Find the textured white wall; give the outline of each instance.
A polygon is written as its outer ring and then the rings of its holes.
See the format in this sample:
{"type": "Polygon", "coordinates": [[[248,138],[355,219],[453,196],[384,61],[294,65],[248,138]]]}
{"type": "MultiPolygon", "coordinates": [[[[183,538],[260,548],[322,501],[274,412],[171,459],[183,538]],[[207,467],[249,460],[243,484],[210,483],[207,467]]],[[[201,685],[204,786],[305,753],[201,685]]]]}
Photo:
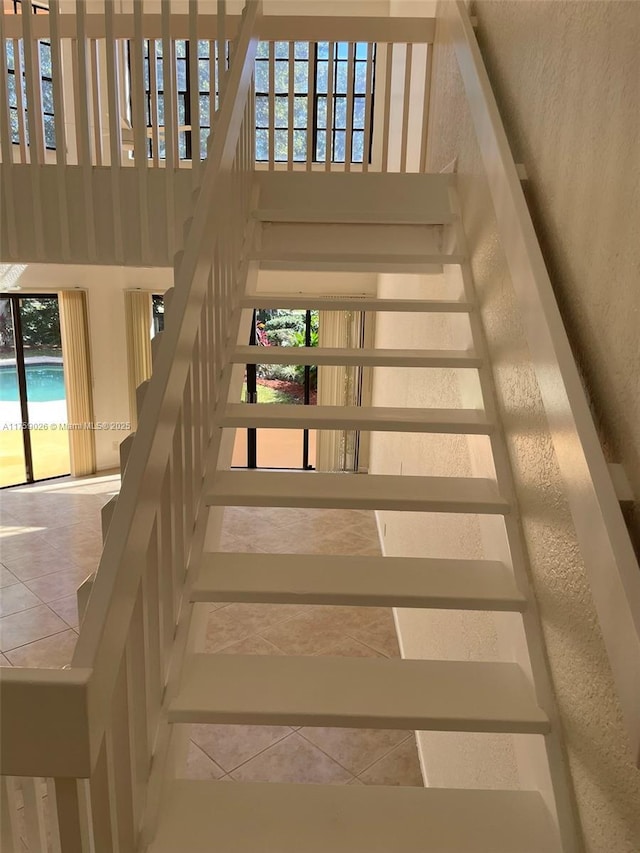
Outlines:
{"type": "Polygon", "coordinates": [[[528,199],[572,346],[582,372],[603,445],[610,460],[624,463],[637,503],[629,519],[636,545],[640,553],[640,290],[637,283],[640,270],[640,197],[638,179],[640,172],[640,71],[637,48],[640,43],[640,4],[636,2],[493,2],[476,2],[475,11],[479,19],[478,37],[514,153],[529,172],[528,199]]]}
{"type": "MultiPolygon", "coordinates": [[[[429,170],[437,171],[457,156],[460,190],[473,270],[490,348],[501,411],[513,467],[534,586],[536,591],[580,817],[588,853],[636,853],[640,846],[640,773],[633,765],[606,655],[567,504],[540,397],[514,303],[512,287],[499,244],[492,208],[454,56],[440,44],[436,45],[429,170]]],[[[571,201],[561,189],[562,175],[574,173],[577,158],[582,165],[582,183],[599,185],[601,171],[610,167],[596,158],[592,163],[583,152],[591,151],[588,141],[574,150],[563,149],[554,173],[561,185],[550,189],[553,214],[547,228],[573,235],[569,257],[582,274],[571,301],[579,315],[595,309],[582,306],[582,289],[586,303],[600,291],[611,289],[610,274],[617,269],[621,277],[628,261],[610,256],[608,240],[618,241],[604,212],[614,212],[581,191],[571,201]],[[603,216],[604,235],[585,227],[584,205],[590,206],[589,216],[603,216]],[[604,275],[596,284],[589,266],[592,260],[604,275]]],[[[520,32],[520,50],[510,45],[508,66],[523,88],[521,110],[532,112],[540,124],[536,134],[551,137],[542,143],[551,164],[566,113],[554,103],[565,82],[557,71],[555,88],[545,88],[540,76],[548,63],[562,60],[560,55],[546,53],[546,43],[557,44],[552,3],[538,4],[537,14],[526,4],[490,4],[483,12],[500,20],[501,11],[515,21],[520,5],[533,15],[528,32],[520,32]],[[539,104],[548,97],[551,121],[539,104]]],[[[600,312],[600,328],[607,328],[608,349],[599,368],[609,383],[632,390],[625,371],[616,367],[620,347],[633,360],[630,337],[624,330],[635,303],[632,292],[626,308],[600,312]],[[620,334],[608,323],[619,314],[620,334]]],[[[579,4],[571,3],[564,13],[567,17],[564,39],[580,19],[579,4]]],[[[587,69],[589,57],[583,66],[570,66],[575,78],[596,85],[587,69]]],[[[608,130],[605,111],[601,111],[591,144],[608,130]]],[[[604,343],[594,340],[588,343],[598,354],[604,343]]],[[[626,191],[620,187],[619,204],[623,205],[626,191]]],[[[611,8],[626,4],[586,4],[611,8]]],[[[627,137],[618,143],[620,149],[630,144],[627,137]]],[[[633,290],[626,281],[619,292],[633,290]]],[[[604,298],[601,292],[596,301],[602,307],[604,298]]],[[[576,177],[576,192],[582,185],[576,177]]],[[[617,222],[623,231],[627,223],[617,222]]]]}

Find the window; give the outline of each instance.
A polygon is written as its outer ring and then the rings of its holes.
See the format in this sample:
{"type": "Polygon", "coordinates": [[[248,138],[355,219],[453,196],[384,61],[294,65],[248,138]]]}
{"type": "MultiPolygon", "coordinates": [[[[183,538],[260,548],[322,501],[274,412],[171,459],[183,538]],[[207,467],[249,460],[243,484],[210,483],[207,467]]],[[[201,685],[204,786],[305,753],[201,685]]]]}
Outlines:
{"type": "MultiPolygon", "coordinates": [[[[20,104],[26,104],[26,90],[23,41],[5,40],[8,72],[10,122],[12,141],[15,145],[20,143],[19,125],[20,121],[18,101],[20,95],[20,104]]],[[[55,150],[55,125],[51,58],[51,45],[49,40],[40,40],[38,44],[45,148],[55,150]]],[[[35,13],[48,13],[47,7],[35,2],[31,4],[35,13]]],[[[13,14],[21,13],[22,0],[12,0],[13,14]]],[[[29,145],[29,133],[28,124],[25,120],[25,143],[29,145]]],[[[26,118],[27,112],[26,107],[22,107],[26,118]]]]}
{"type": "MultiPolygon", "coordinates": [[[[353,63],[349,62],[350,44],[346,42],[330,43],[294,42],[292,62],[289,42],[276,42],[274,56],[274,158],[276,162],[287,162],[290,129],[292,133],[294,161],[306,162],[310,97],[312,100],[312,155],[315,162],[325,162],[327,138],[330,146],[330,161],[345,162],[346,151],[348,96],[349,84],[353,87],[351,124],[353,135],[351,162],[360,163],[371,157],[371,138],[365,140],[367,101],[367,43],[353,43],[353,63]],[[315,71],[309,92],[309,58],[314,60],[315,71]],[[289,104],[289,74],[293,75],[293,105],[289,104]]],[[[200,115],[200,157],[205,159],[211,124],[211,94],[218,100],[217,57],[210,54],[218,44],[199,40],[196,58],[188,40],[177,40],[175,44],[178,117],[178,155],[180,159],[192,159],[190,64],[198,62],[198,92],[200,115]]],[[[165,128],[165,115],[163,71],[163,45],[161,40],[146,40],[144,66],[147,127],[165,128]],[[155,60],[155,94],[152,90],[151,64],[155,60]]],[[[269,160],[270,122],[270,79],[269,42],[261,42],[258,47],[255,72],[256,88],[256,159],[263,162],[269,160]]],[[[159,134],[158,157],[165,158],[163,131],[159,134]]],[[[153,140],[148,140],[148,157],[153,155],[153,140]]],[[[369,104],[372,128],[373,98],[369,104]]],[[[375,72],[375,46],[372,64],[375,72]]]]}
{"type": "MultiPolygon", "coordinates": [[[[198,89],[200,120],[200,158],[205,159],[207,150],[207,141],[211,126],[211,79],[216,80],[217,58],[217,46],[214,45],[213,68],[210,50],[211,42],[204,40],[198,41],[197,58],[193,55],[189,41],[177,40],[175,44],[176,54],[176,87],[178,110],[178,143],[178,155],[180,159],[192,159],[191,104],[190,65],[195,60],[198,64],[198,89]]],[[[146,99],[146,117],[147,127],[157,126],[163,129],[165,124],[163,40],[145,40],[144,67],[144,79],[146,99]],[[151,82],[151,63],[155,57],[155,65],[156,97],[153,96],[151,82]]],[[[161,132],[158,144],[158,156],[162,159],[166,157],[164,136],[161,132]]],[[[148,157],[153,155],[153,141],[149,138],[148,147],[148,157]]],[[[215,88],[216,108],[218,88],[216,84],[215,88]]]]}
{"type": "MultiPolygon", "coordinates": [[[[274,158],[276,162],[287,161],[289,129],[289,75],[293,72],[293,161],[305,161],[307,156],[308,98],[312,97],[312,132],[313,160],[320,163],[326,161],[327,120],[331,162],[345,162],[349,82],[353,85],[353,105],[351,118],[353,133],[351,162],[363,162],[365,156],[370,160],[371,140],[365,140],[367,73],[367,43],[354,43],[354,60],[349,81],[349,43],[339,42],[332,45],[332,51],[328,42],[311,43],[295,42],[293,69],[289,68],[289,42],[276,42],[274,61],[274,158]],[[309,94],[309,48],[313,51],[315,74],[312,81],[313,91],[309,94]],[[329,79],[331,75],[331,89],[329,93],[329,79]]],[[[269,77],[269,42],[260,42],[256,62],[256,159],[263,162],[269,159],[270,84],[269,77]]]]}

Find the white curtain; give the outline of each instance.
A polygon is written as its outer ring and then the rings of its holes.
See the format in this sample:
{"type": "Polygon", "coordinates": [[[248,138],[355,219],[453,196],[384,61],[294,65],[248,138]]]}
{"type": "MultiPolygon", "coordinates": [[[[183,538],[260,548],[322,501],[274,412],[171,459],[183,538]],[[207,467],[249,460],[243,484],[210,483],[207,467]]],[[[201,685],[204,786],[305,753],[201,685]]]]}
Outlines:
{"type": "Polygon", "coordinates": [[[136,430],[137,420],[136,389],[141,383],[150,378],[152,369],[151,338],[152,308],[152,294],[146,291],[134,290],[125,291],[125,313],[130,411],[131,429],[136,430]]]}
{"type": "MultiPolygon", "coordinates": [[[[86,292],[79,290],[62,290],[58,294],[68,420],[69,424],[89,424],[93,423],[92,375],[90,357],[86,292]]],[[[90,427],[86,429],[70,429],[68,433],[69,441],[71,475],[76,476],[85,476],[96,472],[95,434],[90,427]]]]}
{"type": "MultiPolygon", "coordinates": [[[[318,368],[318,405],[354,406],[360,404],[360,387],[361,383],[360,368],[353,366],[324,366],[318,368]]],[[[317,471],[353,471],[356,465],[357,437],[356,431],[318,430],[317,435],[316,465],[317,471]]],[[[341,312],[337,311],[319,311],[319,346],[333,348],[357,348],[362,345],[363,313],[358,311],[341,312]]]]}

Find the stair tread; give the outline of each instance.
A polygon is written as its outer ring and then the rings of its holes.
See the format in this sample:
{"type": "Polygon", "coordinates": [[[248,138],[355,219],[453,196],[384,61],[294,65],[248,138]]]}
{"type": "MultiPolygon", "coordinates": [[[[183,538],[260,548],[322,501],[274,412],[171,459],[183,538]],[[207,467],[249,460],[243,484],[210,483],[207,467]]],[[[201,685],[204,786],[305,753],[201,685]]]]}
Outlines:
{"type": "Polygon", "coordinates": [[[510,569],[502,563],[497,561],[320,555],[233,553],[204,553],[199,573],[191,594],[192,601],[221,601],[329,604],[522,611],[527,600],[518,589],[510,569]]]}
{"type": "Polygon", "coordinates": [[[536,791],[469,790],[436,788],[197,781],[179,780],[168,786],[156,838],[149,848],[149,853],[208,853],[213,849],[233,853],[373,853],[548,853],[559,853],[559,846],[541,795],[536,791]]]}
{"type": "Polygon", "coordinates": [[[480,367],[483,361],[472,351],[445,350],[391,349],[300,347],[267,347],[247,345],[235,347],[230,360],[235,363],[260,364],[332,365],[341,366],[351,364],[367,366],[423,367],[480,367]]]}
{"type": "Polygon", "coordinates": [[[263,222],[305,223],[352,224],[370,224],[381,225],[390,224],[413,225],[440,225],[453,223],[456,217],[451,211],[441,210],[392,210],[388,209],[368,210],[360,207],[348,209],[335,207],[306,209],[292,206],[290,207],[261,207],[252,212],[253,219],[263,222]]]}
{"type": "Polygon", "coordinates": [[[549,730],[548,718],[540,708],[521,668],[516,663],[328,657],[195,654],[186,659],[179,690],[169,707],[170,722],[224,724],[326,726],[479,732],[545,733],[549,730]]]}
{"type": "Polygon", "coordinates": [[[212,491],[205,497],[208,505],[249,506],[290,506],[322,508],[385,509],[404,511],[417,511],[504,514],[509,513],[509,503],[500,495],[495,482],[481,478],[464,478],[306,472],[283,472],[228,470],[216,472],[212,491]]]}
{"type": "Polygon", "coordinates": [[[442,299],[381,299],[374,297],[351,297],[292,294],[293,295],[259,293],[254,295],[245,297],[241,301],[241,308],[265,309],[356,310],[386,312],[467,313],[473,309],[473,304],[462,300],[442,299]]]}
{"type": "Polygon", "coordinates": [[[493,428],[483,411],[467,409],[427,409],[392,407],[307,406],[283,404],[254,404],[241,403],[227,405],[221,426],[229,427],[339,429],[355,429],[377,431],[388,430],[412,432],[473,434],[489,434],[493,428]]]}

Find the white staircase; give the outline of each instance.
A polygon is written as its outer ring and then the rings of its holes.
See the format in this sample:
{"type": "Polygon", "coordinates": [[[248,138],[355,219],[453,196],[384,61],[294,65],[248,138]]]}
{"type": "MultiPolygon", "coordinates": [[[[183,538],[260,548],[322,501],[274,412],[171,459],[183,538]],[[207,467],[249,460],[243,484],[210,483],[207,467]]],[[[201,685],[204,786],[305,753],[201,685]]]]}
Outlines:
{"type": "MultiPolygon", "coordinates": [[[[499,477],[439,477],[305,472],[217,470],[206,488],[204,502],[211,507],[291,507],[412,511],[493,516],[500,526],[505,560],[410,558],[204,552],[196,560],[189,596],[192,603],[221,602],[404,607],[510,612],[528,619],[528,634],[537,631],[504,446],[494,408],[482,334],[475,315],[473,289],[467,276],[464,291],[457,299],[383,300],[246,294],[239,303],[248,315],[257,307],[440,313],[469,317],[470,345],[462,350],[404,350],[234,346],[229,349],[230,362],[417,368],[465,368],[479,372],[485,404],[482,408],[455,409],[266,405],[227,402],[215,416],[219,428],[346,429],[489,436],[499,477]]],[[[168,723],[315,726],[539,735],[554,744],[545,673],[534,660],[531,669],[513,661],[412,660],[203,654],[189,651],[170,691],[168,723]]],[[[245,853],[397,851],[403,853],[557,853],[563,849],[553,810],[540,791],[442,789],[205,782],[168,780],[152,853],[197,853],[215,849],[245,853]]],[[[296,192],[288,192],[286,211],[258,206],[253,245],[264,246],[273,222],[290,231],[304,221],[305,240],[319,248],[303,255],[255,253],[265,269],[354,270],[353,258],[341,252],[354,232],[363,245],[376,246],[380,224],[394,220],[393,229],[413,229],[416,223],[397,225],[392,191],[388,214],[384,206],[395,176],[387,176],[374,193],[366,175],[346,176],[352,197],[360,185],[369,199],[368,220],[337,205],[334,221],[329,197],[320,206],[295,204],[296,192]],[[340,246],[332,244],[326,234],[339,221],[342,233],[340,246]]],[[[429,228],[457,227],[448,192],[427,196],[429,228]]],[[[387,261],[370,255],[359,268],[387,269],[387,261]]],[[[300,198],[310,198],[304,173],[294,181],[300,198]]],[[[338,200],[344,191],[339,175],[332,175],[332,186],[338,200]]],[[[562,768],[554,767],[554,787],[563,792],[562,768]]],[[[269,175],[268,190],[275,196],[278,175],[269,175]]],[[[459,252],[446,254],[447,263],[464,261],[459,252]]],[[[438,176],[437,189],[447,185],[438,176]]]]}

